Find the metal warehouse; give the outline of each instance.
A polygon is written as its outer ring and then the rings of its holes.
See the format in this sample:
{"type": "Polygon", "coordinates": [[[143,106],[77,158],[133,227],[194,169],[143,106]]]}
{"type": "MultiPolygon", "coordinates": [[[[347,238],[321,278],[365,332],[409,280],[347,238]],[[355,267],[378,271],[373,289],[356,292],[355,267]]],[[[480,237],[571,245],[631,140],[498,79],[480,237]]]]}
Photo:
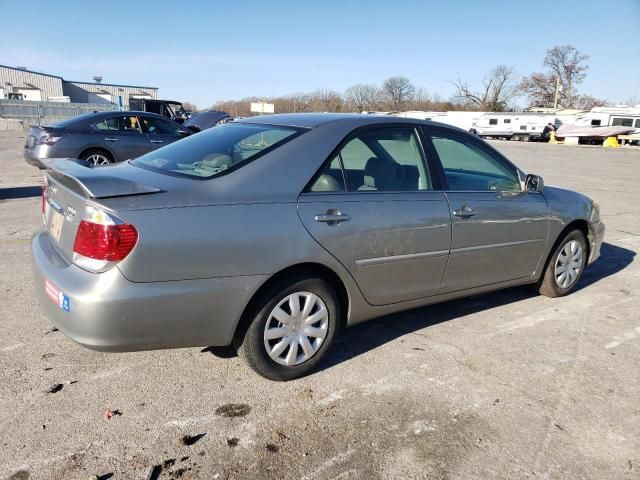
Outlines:
{"type": "Polygon", "coordinates": [[[64,89],[63,85],[64,81],[61,77],[37,72],[30,71],[22,67],[18,68],[0,65],[0,99],[18,99],[36,101],[45,101],[58,99],[64,96],[64,89]]]}
{"type": "Polygon", "coordinates": [[[31,71],[23,67],[13,67],[0,65],[0,99],[39,101],[50,101],[101,104],[117,104],[121,103],[124,108],[128,108],[130,98],[137,98],[157,99],[157,87],[111,84],[102,83],[102,78],[98,76],[94,77],[95,82],[68,81],[59,76],[31,71]]]}

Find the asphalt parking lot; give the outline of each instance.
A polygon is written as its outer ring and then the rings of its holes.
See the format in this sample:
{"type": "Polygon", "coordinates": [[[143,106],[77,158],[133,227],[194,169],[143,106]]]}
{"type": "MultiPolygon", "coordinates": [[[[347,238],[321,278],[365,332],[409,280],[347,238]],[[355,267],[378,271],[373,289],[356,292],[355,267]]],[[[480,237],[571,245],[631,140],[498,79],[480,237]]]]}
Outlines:
{"type": "Polygon", "coordinates": [[[156,478],[393,479],[640,479],[640,268],[636,255],[640,248],[640,148],[611,149],[500,142],[493,144],[530,173],[542,174],[546,183],[583,191],[599,203],[607,232],[601,258],[584,274],[578,291],[566,298],[552,299],[535,295],[530,288],[521,287],[433,306],[384,318],[344,331],[325,368],[310,377],[287,383],[274,383],[258,377],[237,358],[226,358],[204,348],[105,355],[84,349],[52,330],[34,299],[29,260],[29,238],[40,225],[40,172],[22,161],[23,132],[0,132],[0,288],[3,296],[0,317],[0,478],[22,479],[156,478]]]}

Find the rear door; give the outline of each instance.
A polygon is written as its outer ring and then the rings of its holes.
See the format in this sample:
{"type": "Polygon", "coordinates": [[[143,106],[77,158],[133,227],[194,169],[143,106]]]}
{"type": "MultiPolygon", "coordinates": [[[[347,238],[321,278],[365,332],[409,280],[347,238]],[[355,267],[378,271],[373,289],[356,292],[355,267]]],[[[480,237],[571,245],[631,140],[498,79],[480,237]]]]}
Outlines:
{"type": "Polygon", "coordinates": [[[141,115],[141,125],[144,133],[146,133],[150,142],[150,149],[154,150],[163,146],[167,145],[184,137],[185,135],[180,132],[184,131],[181,126],[171,121],[153,116],[145,115],[141,115]]]}
{"type": "Polygon", "coordinates": [[[138,157],[146,153],[150,150],[150,145],[148,137],[141,130],[139,118],[135,115],[114,115],[114,116],[92,125],[99,142],[103,144],[114,156],[114,160],[118,162],[138,157]]]}
{"type": "Polygon", "coordinates": [[[412,126],[393,125],[359,130],[347,138],[327,162],[307,189],[299,198],[299,214],[304,224],[313,237],[351,272],[367,301],[375,306],[416,299],[436,294],[440,289],[450,247],[450,214],[444,193],[438,190],[426,162],[419,132],[412,126]]]}
{"type": "Polygon", "coordinates": [[[534,274],[539,266],[546,242],[549,227],[548,206],[542,193],[523,191],[518,169],[479,139],[469,135],[429,126],[425,128],[440,163],[438,167],[451,210],[452,226],[451,252],[443,283],[443,293],[529,277],[534,274]]]}

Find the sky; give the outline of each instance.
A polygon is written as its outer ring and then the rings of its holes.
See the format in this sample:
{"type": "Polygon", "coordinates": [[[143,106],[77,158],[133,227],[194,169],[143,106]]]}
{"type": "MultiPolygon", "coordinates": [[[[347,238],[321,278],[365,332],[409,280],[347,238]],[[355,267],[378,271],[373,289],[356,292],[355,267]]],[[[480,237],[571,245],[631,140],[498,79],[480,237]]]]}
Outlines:
{"type": "Polygon", "coordinates": [[[542,70],[545,51],[556,45],[571,44],[590,56],[588,77],[577,91],[616,103],[640,96],[640,63],[638,59],[640,32],[640,0],[599,1],[595,0],[565,0],[553,2],[479,1],[472,0],[422,1],[405,0],[227,1],[60,1],[56,2],[0,0],[0,65],[19,66],[61,76],[68,80],[87,81],[100,74],[105,82],[159,87],[160,98],[194,102],[201,109],[221,100],[272,96],[325,88],[341,91],[356,83],[381,83],[390,76],[406,76],[416,86],[447,99],[454,91],[451,82],[458,77],[479,86],[486,72],[498,64],[512,65],[521,76],[542,70]]]}

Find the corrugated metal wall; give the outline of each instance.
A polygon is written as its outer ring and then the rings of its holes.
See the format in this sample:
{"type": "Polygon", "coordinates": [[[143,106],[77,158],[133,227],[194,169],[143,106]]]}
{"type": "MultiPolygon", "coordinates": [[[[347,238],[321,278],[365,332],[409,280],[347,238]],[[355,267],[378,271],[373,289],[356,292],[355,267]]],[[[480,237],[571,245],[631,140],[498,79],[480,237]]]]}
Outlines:
{"type": "Polygon", "coordinates": [[[48,98],[63,95],[63,80],[59,77],[17,69],[0,66],[0,87],[3,87],[5,96],[12,91],[13,87],[21,88],[19,87],[27,88],[33,86],[41,90],[41,95],[43,100],[48,100],[48,98]]]}
{"type": "Polygon", "coordinates": [[[100,94],[110,94],[112,103],[117,103],[118,96],[122,96],[124,108],[128,109],[129,100],[132,95],[148,95],[148,98],[157,99],[157,89],[149,87],[128,86],[104,84],[85,82],[71,82],[65,81],[64,84],[65,95],[69,96],[72,102],[89,102],[89,93],[100,94]]]}
{"type": "Polygon", "coordinates": [[[54,123],[85,113],[97,111],[108,111],[117,110],[117,106],[113,104],[66,103],[54,102],[40,102],[5,100],[0,100],[0,118],[16,119],[23,122],[24,127],[31,125],[45,125],[54,123]]]}

